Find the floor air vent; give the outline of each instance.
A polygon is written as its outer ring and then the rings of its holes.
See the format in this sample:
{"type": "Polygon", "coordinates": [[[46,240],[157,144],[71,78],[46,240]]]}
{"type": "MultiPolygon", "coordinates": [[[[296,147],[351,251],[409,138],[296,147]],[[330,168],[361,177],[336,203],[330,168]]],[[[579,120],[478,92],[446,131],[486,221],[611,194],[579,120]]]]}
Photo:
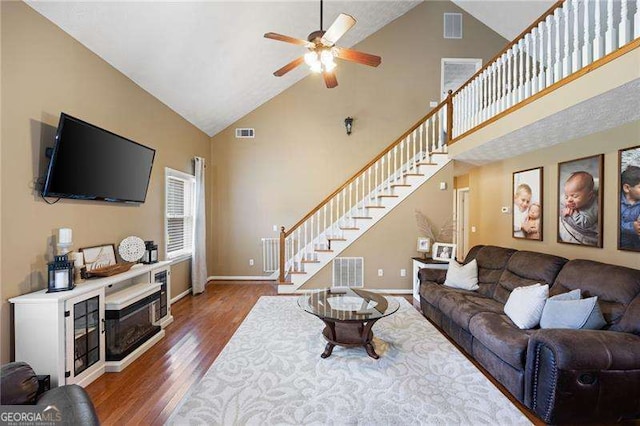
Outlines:
{"type": "Polygon", "coordinates": [[[236,128],[235,131],[236,138],[255,138],[255,129],[253,128],[236,128]]]}
{"type": "Polygon", "coordinates": [[[462,39],[462,13],[444,13],[444,39],[462,39]]]}
{"type": "Polygon", "coordinates": [[[363,271],[364,257],[336,257],[333,261],[333,287],[338,288],[359,287],[363,287],[363,271]]]}

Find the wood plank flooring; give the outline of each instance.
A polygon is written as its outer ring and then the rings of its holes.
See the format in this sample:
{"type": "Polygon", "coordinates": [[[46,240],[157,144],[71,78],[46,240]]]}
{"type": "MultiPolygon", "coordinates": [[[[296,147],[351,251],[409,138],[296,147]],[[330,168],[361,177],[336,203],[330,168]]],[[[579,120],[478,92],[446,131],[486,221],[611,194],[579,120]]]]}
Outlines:
{"type": "MultiPolygon", "coordinates": [[[[233,282],[225,281],[210,283],[203,294],[196,296],[187,296],[172,305],[173,323],[165,329],[166,336],[120,373],[106,373],[89,385],[86,389],[95,406],[102,425],[163,425],[191,386],[201,379],[259,298],[264,295],[277,295],[277,286],[272,282],[233,282]]],[[[507,392],[472,359],[468,357],[535,425],[543,424],[507,392]]],[[[411,304],[413,300],[410,295],[405,297],[411,304]]]]}

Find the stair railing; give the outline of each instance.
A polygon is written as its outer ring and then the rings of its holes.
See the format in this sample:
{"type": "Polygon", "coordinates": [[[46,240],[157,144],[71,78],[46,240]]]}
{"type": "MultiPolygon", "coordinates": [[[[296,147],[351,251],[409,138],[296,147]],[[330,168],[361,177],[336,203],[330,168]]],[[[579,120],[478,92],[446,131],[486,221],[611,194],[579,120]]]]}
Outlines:
{"type": "Polygon", "coordinates": [[[357,220],[367,218],[368,210],[382,207],[380,203],[381,198],[392,196],[392,188],[406,185],[404,178],[417,173],[419,164],[429,164],[432,152],[446,152],[452,130],[451,103],[451,94],[449,96],[367,164],[310,211],[297,223],[288,230],[281,228],[279,250],[279,282],[284,282],[287,274],[303,273],[303,264],[317,262],[317,253],[331,250],[331,242],[343,240],[344,232],[353,229],[357,229],[357,220]]]}
{"type": "Polygon", "coordinates": [[[596,61],[627,45],[640,37],[640,0],[562,0],[557,2],[457,90],[453,94],[453,142],[465,136],[479,126],[488,124],[490,120],[516,105],[547,89],[552,90],[558,87],[557,83],[574,73],[587,68],[596,61]]]}

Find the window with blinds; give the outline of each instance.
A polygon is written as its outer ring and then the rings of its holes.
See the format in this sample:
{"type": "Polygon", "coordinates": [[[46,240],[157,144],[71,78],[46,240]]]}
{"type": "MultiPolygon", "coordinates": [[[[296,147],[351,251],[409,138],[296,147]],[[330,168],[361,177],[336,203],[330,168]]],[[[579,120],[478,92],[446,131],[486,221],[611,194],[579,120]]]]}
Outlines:
{"type": "Polygon", "coordinates": [[[194,197],[195,181],[195,177],[191,175],[167,168],[165,169],[166,195],[166,208],[165,212],[166,234],[166,250],[167,258],[169,259],[184,255],[191,255],[193,248],[193,243],[195,199],[194,197]]]}

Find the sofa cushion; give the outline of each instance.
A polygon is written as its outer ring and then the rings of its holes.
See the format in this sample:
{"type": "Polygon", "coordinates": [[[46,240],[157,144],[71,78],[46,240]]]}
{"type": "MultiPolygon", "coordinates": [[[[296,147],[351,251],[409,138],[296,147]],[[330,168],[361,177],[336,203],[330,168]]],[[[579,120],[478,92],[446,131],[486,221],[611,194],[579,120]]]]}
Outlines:
{"type": "Polygon", "coordinates": [[[446,287],[458,288],[473,291],[479,289],[478,282],[477,263],[475,259],[464,266],[453,260],[449,263],[449,266],[444,284],[446,287]]]}
{"type": "Polygon", "coordinates": [[[605,320],[612,331],[631,332],[639,332],[637,324],[639,312],[634,316],[631,309],[626,315],[625,312],[631,303],[640,293],[640,270],[586,260],[579,259],[569,261],[560,272],[551,289],[550,294],[553,295],[566,292],[575,289],[581,289],[583,297],[598,296],[599,305],[605,320]]]}
{"type": "Polygon", "coordinates": [[[484,312],[476,315],[472,318],[469,325],[469,329],[473,336],[483,345],[501,359],[515,368],[519,370],[524,370],[526,358],[527,347],[530,336],[535,330],[520,330],[505,314],[490,312],[484,312]]]}
{"type": "Polygon", "coordinates": [[[492,297],[501,303],[506,303],[512,290],[518,287],[522,287],[532,285],[537,283],[544,284],[551,286],[562,268],[566,264],[567,259],[557,256],[540,253],[525,251],[520,251],[513,254],[510,258],[499,280],[492,297]]]}
{"type": "Polygon", "coordinates": [[[483,312],[489,312],[502,313],[503,305],[490,298],[479,295],[475,292],[455,289],[450,289],[448,293],[444,294],[440,300],[438,306],[442,313],[446,315],[461,328],[467,331],[469,330],[469,321],[476,315],[483,312]]]}
{"type": "Polygon", "coordinates": [[[542,285],[538,283],[530,286],[516,288],[511,293],[507,302],[504,306],[504,313],[521,329],[530,329],[538,326],[542,315],[545,304],[548,298],[549,288],[548,284],[542,285]]]}
{"type": "Polygon", "coordinates": [[[516,251],[512,249],[493,246],[485,246],[477,251],[476,259],[478,266],[478,280],[479,288],[478,293],[488,297],[492,297],[497,283],[500,278],[509,259],[516,251]]]}
{"type": "Polygon", "coordinates": [[[600,329],[606,325],[598,304],[597,296],[584,299],[580,298],[581,294],[580,290],[576,289],[566,293],[562,293],[548,299],[544,307],[540,323],[540,328],[589,329],[600,329]]]}

